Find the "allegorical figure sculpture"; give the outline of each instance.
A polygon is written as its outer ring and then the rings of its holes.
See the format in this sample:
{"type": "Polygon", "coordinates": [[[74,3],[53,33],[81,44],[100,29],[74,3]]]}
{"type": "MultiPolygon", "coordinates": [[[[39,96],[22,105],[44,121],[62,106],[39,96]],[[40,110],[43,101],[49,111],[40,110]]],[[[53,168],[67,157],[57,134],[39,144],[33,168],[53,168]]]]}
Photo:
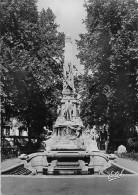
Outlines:
{"type": "Polygon", "coordinates": [[[65,83],[66,81],[65,85],[65,89],[68,89],[74,92],[74,86],[72,74],[73,74],[71,66],[71,63],[68,63],[66,67],[64,68],[66,68],[65,71],[65,83]]]}
{"type": "Polygon", "coordinates": [[[80,114],[80,110],[81,112],[80,107],[80,103],[77,108],[77,115],[79,118],[80,114]]]}
{"type": "MultiPolygon", "coordinates": [[[[58,107],[57,111],[58,117],[55,124],[55,127],[64,127],[69,125],[73,127],[73,129],[77,127],[78,126],[83,126],[82,119],[81,121],[80,114],[80,103],[74,88],[74,70],[73,63],[72,48],[72,44],[71,37],[68,35],[66,35],[65,40],[65,50],[64,55],[63,74],[64,77],[63,82],[63,89],[62,94],[63,96],[61,100],[61,105],[59,106],[58,107]]],[[[77,136],[79,136],[79,131],[80,130],[76,131],[77,136]]],[[[63,128],[61,128],[62,130],[63,132],[63,128]]],[[[69,130],[70,132],[70,129],[69,130]]]]}
{"type": "Polygon", "coordinates": [[[66,120],[72,120],[72,111],[73,111],[72,107],[72,103],[69,99],[65,104],[65,114],[66,120]]]}
{"type": "Polygon", "coordinates": [[[59,117],[61,114],[61,106],[59,104],[58,106],[57,113],[59,117]]]}

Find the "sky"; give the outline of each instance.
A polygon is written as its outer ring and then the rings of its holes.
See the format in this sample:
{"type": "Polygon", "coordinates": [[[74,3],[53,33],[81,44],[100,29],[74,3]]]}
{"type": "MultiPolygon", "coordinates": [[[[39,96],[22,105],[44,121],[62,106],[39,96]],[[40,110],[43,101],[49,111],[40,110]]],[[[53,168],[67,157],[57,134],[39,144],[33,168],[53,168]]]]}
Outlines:
{"type": "Polygon", "coordinates": [[[82,72],[83,68],[82,64],[80,67],[80,63],[79,61],[76,57],[77,53],[77,47],[75,43],[75,39],[79,39],[79,34],[84,33],[86,32],[85,27],[85,26],[82,21],[85,19],[86,15],[86,11],[84,7],[83,8],[84,0],[38,0],[37,7],[38,5],[38,11],[41,11],[44,7],[44,9],[51,8],[56,17],[56,23],[60,25],[59,29],[58,30],[65,33],[66,34],[70,34],[72,39],[73,47],[73,61],[79,71],[82,72]]]}

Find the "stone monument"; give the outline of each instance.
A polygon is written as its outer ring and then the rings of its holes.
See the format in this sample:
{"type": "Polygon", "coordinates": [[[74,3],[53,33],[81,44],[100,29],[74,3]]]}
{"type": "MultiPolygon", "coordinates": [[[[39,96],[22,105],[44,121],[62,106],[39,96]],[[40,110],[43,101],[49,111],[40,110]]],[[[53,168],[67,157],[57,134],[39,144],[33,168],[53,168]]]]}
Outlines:
{"type": "Polygon", "coordinates": [[[66,36],[65,41],[65,57],[63,69],[64,73],[63,87],[61,104],[58,106],[57,111],[58,116],[56,121],[54,125],[52,135],[47,138],[49,139],[43,142],[44,150],[36,153],[31,154],[26,157],[27,164],[24,165],[33,172],[31,174],[93,174],[103,170],[110,166],[109,160],[107,156],[99,151],[97,145],[96,141],[91,134],[89,129],[85,129],[83,125],[82,121],[80,117],[80,104],[77,98],[77,94],[75,93],[74,82],[74,73],[72,59],[72,44],[70,36],[66,36]]]}
{"type": "Polygon", "coordinates": [[[74,75],[73,62],[72,43],[70,35],[66,35],[65,40],[64,64],[63,67],[63,87],[61,105],[59,105],[57,111],[58,117],[54,125],[53,135],[52,135],[51,139],[47,140],[46,143],[46,150],[77,150],[91,150],[98,151],[97,145],[96,141],[92,140],[91,137],[85,134],[84,127],[82,121],[80,117],[80,102],[78,101],[74,86],[74,75]]]}

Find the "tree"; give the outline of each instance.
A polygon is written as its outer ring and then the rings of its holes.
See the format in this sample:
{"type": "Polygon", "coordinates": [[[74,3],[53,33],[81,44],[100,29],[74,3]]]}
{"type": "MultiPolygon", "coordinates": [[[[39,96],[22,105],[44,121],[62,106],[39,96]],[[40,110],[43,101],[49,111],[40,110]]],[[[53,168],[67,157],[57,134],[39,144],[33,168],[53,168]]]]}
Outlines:
{"type": "Polygon", "coordinates": [[[39,14],[36,7],[36,2],[27,0],[19,1],[14,0],[5,2],[2,4],[1,31],[2,36],[1,41],[1,52],[2,74],[2,96],[4,100],[3,103],[8,118],[12,117],[16,117],[28,125],[30,137],[33,134],[38,135],[42,132],[42,128],[45,124],[51,127],[56,117],[56,110],[59,94],[61,94],[62,82],[61,78],[62,72],[63,56],[64,38],[64,34],[57,31],[57,25],[55,22],[55,17],[51,9],[44,10],[39,14]]]}
{"type": "Polygon", "coordinates": [[[126,136],[128,131],[136,125],[138,121],[137,115],[138,101],[137,95],[138,91],[137,83],[138,73],[138,5],[137,1],[133,0],[121,0],[123,1],[115,0],[90,0],[87,6],[87,16],[85,21],[87,33],[80,35],[80,39],[77,43],[79,51],[79,56],[81,63],[85,65],[85,72],[83,81],[86,87],[86,90],[83,96],[85,99],[82,104],[83,112],[82,116],[88,123],[101,125],[105,123],[109,125],[110,139],[126,136]]]}

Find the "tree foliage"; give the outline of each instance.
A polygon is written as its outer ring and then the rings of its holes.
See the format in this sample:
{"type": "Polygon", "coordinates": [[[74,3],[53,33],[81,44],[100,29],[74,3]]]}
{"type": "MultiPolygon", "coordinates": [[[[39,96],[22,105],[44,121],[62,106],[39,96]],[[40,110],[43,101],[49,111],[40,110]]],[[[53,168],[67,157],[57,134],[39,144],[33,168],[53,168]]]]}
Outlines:
{"type": "Polygon", "coordinates": [[[55,22],[55,17],[51,9],[42,10],[39,14],[37,10],[36,1],[23,0],[21,1],[15,0],[2,2],[1,21],[1,48],[2,80],[1,78],[2,86],[2,99],[7,118],[16,117],[27,124],[29,129],[31,129],[30,133],[40,134],[44,125],[52,126],[53,123],[56,117],[56,109],[59,95],[61,94],[62,82],[61,77],[62,73],[64,38],[64,34],[57,31],[58,26],[55,22]]]}
{"type": "Polygon", "coordinates": [[[80,39],[77,43],[79,51],[79,55],[78,56],[85,67],[85,72],[83,81],[85,88],[84,92],[82,96],[83,100],[82,107],[82,116],[85,122],[92,125],[95,124],[99,125],[108,124],[111,136],[109,138],[127,136],[127,131],[135,126],[138,122],[138,2],[134,0],[89,0],[87,7],[87,16],[84,22],[85,22],[87,33],[80,35],[80,39]]]}

